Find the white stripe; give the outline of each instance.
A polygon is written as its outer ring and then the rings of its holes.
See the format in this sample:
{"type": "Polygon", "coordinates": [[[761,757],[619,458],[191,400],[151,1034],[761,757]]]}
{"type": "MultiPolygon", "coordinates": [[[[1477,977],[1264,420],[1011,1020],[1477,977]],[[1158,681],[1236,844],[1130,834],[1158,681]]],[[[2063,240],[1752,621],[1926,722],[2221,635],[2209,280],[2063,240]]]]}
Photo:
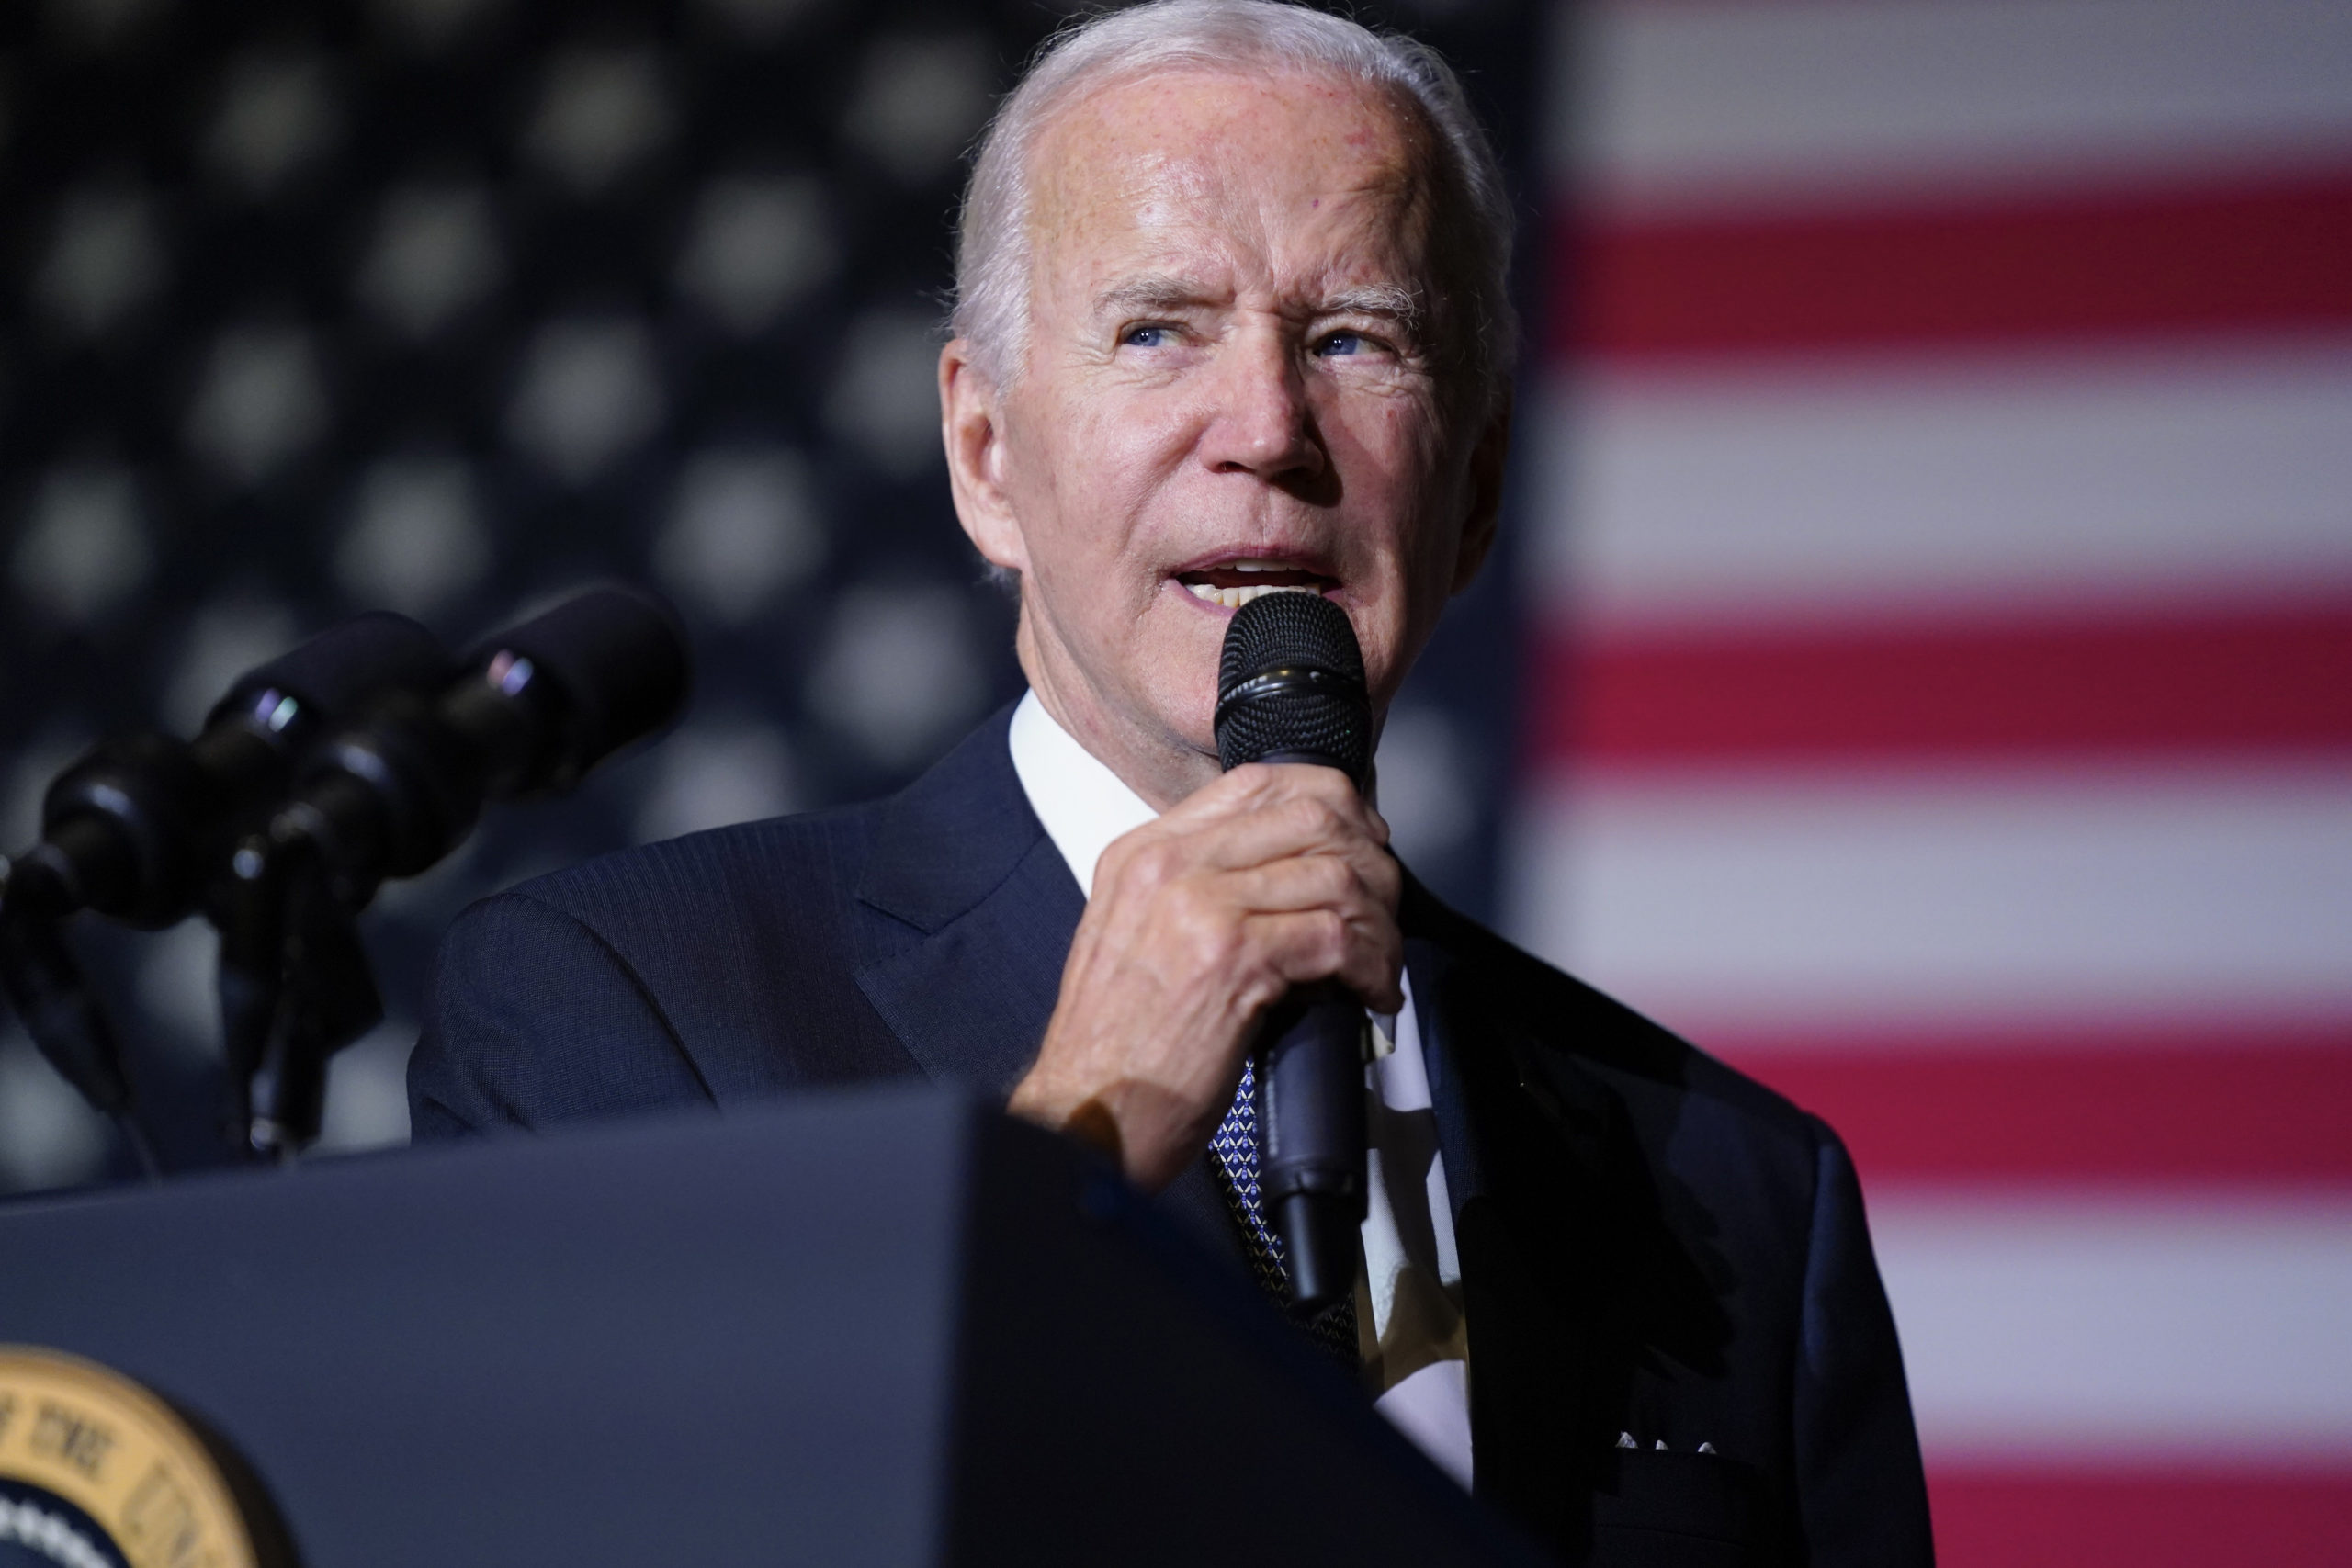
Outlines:
{"type": "Polygon", "coordinates": [[[1533,548],[1544,592],[1555,608],[1603,620],[1768,618],[1989,602],[2000,605],[2352,584],[2352,342],[2314,345],[2029,357],[1930,366],[1792,369],[1690,378],[1619,369],[1562,378],[1535,426],[1544,509],[1533,548]]]}
{"type": "Polygon", "coordinates": [[[2227,1200],[2209,1194],[2102,1201],[2040,1194],[1970,1200],[1872,1196],[1871,1234],[1898,1325],[1919,1430],[1930,1461],[2035,1455],[2114,1463],[2178,1458],[2224,1463],[2352,1457],[2352,1207],[2346,1200],[2227,1200]]]}
{"type": "Polygon", "coordinates": [[[2352,1018],[2352,761],[2340,759],[2256,771],[2215,767],[1896,774],[1860,769],[1808,775],[1625,776],[1558,787],[1536,802],[1518,839],[1509,928],[1528,947],[1704,1043],[1715,1029],[1746,1032],[1962,1024],[1991,1028],[2080,1021],[2177,1022],[2188,1014],[2252,1021],[2352,1018]]]}
{"type": "Polygon", "coordinates": [[[1597,5],[1581,28],[1565,8],[1555,64],[1551,162],[1612,209],[1650,213],[1899,198],[1991,181],[2012,187],[2343,159],[2352,148],[2352,8],[2336,0],[1917,0],[1762,5],[1597,5]]]}

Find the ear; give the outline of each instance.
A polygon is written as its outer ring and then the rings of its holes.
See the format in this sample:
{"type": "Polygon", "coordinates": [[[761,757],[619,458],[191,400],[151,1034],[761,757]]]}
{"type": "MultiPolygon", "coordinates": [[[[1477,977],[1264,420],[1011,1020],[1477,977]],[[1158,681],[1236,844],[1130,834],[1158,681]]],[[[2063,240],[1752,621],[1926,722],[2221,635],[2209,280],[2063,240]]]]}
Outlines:
{"type": "Polygon", "coordinates": [[[1002,402],[995,387],[975,361],[970,343],[959,337],[943,347],[937,366],[944,437],[953,501],[962,527],[981,556],[992,565],[1019,572],[1027,570],[1025,543],[1005,492],[1005,466],[1008,459],[1002,423],[1002,402]]]}
{"type": "Polygon", "coordinates": [[[1467,468],[1468,506],[1458,547],[1451,592],[1457,595],[1472,584],[1486,560],[1496,538],[1507,468],[1513,406],[1513,389],[1505,385],[1471,454],[1467,468]]]}

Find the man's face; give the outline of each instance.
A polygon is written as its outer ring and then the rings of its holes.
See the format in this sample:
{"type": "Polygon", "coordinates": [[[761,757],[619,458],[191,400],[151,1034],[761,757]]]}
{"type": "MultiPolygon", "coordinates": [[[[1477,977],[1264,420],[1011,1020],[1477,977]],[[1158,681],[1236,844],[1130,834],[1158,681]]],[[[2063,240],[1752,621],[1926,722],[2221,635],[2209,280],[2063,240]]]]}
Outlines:
{"type": "Polygon", "coordinates": [[[1425,319],[1434,290],[1427,262],[1430,203],[1419,125],[1370,88],[1313,77],[1172,73],[1101,90],[1052,120],[1033,152],[1031,332],[1024,370],[1001,397],[987,394],[952,344],[942,365],[959,511],[985,556],[1022,573],[1023,665],[1051,709],[1138,788],[1165,806],[1214,773],[1214,678],[1227,622],[1242,596],[1278,584],[1311,586],[1346,609],[1362,643],[1375,705],[1385,708],[1453,592],[1475,571],[1491,524],[1491,461],[1473,462],[1479,430],[1452,430],[1425,319]]]}

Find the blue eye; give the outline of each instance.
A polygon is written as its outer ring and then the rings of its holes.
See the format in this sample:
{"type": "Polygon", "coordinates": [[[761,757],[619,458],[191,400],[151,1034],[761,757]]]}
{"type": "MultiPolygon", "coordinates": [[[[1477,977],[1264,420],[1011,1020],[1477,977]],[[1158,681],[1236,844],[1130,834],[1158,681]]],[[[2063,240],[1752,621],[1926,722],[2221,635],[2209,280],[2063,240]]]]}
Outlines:
{"type": "Polygon", "coordinates": [[[1158,325],[1145,325],[1129,329],[1122,338],[1123,344],[1145,348],[1154,348],[1164,345],[1170,329],[1158,325]]]}
{"type": "Polygon", "coordinates": [[[1361,352],[1365,344],[1362,334],[1352,332],[1343,331],[1329,334],[1317,346],[1317,353],[1329,355],[1352,355],[1361,352]]]}

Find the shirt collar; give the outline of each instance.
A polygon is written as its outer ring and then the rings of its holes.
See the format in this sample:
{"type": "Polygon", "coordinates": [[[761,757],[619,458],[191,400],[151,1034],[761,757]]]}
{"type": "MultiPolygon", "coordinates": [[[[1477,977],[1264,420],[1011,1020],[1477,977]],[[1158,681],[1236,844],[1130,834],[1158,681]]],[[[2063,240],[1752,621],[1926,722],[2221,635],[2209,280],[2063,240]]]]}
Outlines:
{"type": "Polygon", "coordinates": [[[1029,804],[1068,864],[1082,893],[1090,896],[1097,862],[1111,841],[1156,818],[1157,812],[1059,725],[1031,690],[1018,703],[1010,724],[1009,743],[1012,763],[1029,804]]]}

